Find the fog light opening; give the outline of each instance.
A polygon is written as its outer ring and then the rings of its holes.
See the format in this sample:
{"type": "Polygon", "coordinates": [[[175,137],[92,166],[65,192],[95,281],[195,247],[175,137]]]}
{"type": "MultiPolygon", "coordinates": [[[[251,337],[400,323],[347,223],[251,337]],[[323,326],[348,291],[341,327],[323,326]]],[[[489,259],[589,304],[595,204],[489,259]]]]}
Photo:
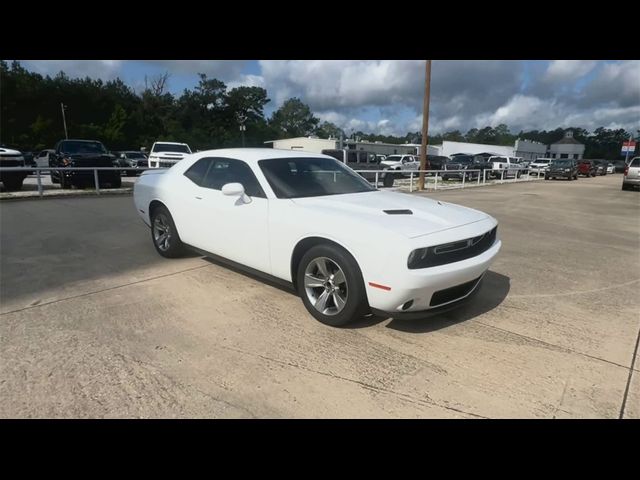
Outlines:
{"type": "Polygon", "coordinates": [[[410,309],[414,302],[414,300],[412,299],[403,304],[401,308],[404,311],[410,309]]]}

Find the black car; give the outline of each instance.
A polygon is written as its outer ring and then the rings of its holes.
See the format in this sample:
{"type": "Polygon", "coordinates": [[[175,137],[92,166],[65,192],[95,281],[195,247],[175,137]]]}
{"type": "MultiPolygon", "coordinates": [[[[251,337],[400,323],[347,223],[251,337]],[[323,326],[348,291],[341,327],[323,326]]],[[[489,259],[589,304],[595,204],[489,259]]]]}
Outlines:
{"type": "Polygon", "coordinates": [[[452,170],[473,170],[469,172],[460,172],[443,173],[442,176],[443,180],[456,179],[462,180],[464,174],[464,178],[467,180],[475,179],[483,176],[483,171],[491,168],[491,165],[482,158],[476,157],[472,155],[455,155],[451,160],[445,163],[444,168],[445,171],[452,170]]]}
{"type": "Polygon", "coordinates": [[[624,173],[627,163],[623,160],[618,160],[613,162],[614,166],[614,169],[615,173],[624,173]]]}
{"type": "Polygon", "coordinates": [[[127,176],[133,176],[141,174],[148,165],[148,158],[142,151],[122,151],[118,152],[112,152],[116,155],[115,165],[119,167],[132,167],[132,169],[124,171],[127,176]]]}
{"type": "MultiPolygon", "coordinates": [[[[94,185],[94,170],[67,170],[71,167],[114,167],[115,156],[109,153],[101,142],[93,140],[61,140],[56,144],[55,153],[51,154],[49,162],[51,169],[50,173],[52,183],[59,183],[62,188],[70,188],[74,186],[94,185]]],[[[99,185],[108,184],[113,188],[121,188],[121,176],[119,171],[97,170],[99,185]]]]}
{"type": "Polygon", "coordinates": [[[451,160],[449,157],[445,156],[427,155],[427,159],[428,169],[433,170],[446,170],[446,166],[451,160]]]}
{"type": "Polygon", "coordinates": [[[545,173],[545,180],[549,180],[551,178],[566,178],[569,180],[578,180],[578,167],[577,163],[573,160],[569,159],[558,159],[552,161],[548,169],[545,173]]]}

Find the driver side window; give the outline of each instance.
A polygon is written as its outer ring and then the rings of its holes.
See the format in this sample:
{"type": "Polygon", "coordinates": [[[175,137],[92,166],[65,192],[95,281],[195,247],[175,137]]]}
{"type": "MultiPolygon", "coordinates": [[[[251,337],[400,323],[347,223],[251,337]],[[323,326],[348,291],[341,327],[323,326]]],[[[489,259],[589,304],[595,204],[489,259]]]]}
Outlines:
{"type": "Polygon", "coordinates": [[[222,158],[212,158],[208,159],[211,162],[201,186],[205,188],[209,188],[217,190],[221,190],[224,185],[230,183],[239,183],[243,185],[246,194],[251,197],[255,197],[266,198],[266,197],[253,172],[249,166],[244,162],[239,160],[222,158]]]}

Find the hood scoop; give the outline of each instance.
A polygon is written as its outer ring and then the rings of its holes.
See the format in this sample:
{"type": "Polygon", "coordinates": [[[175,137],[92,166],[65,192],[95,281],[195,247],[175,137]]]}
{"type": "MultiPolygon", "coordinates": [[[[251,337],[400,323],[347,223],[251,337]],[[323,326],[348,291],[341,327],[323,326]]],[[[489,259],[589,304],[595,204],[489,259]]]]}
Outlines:
{"type": "Polygon", "coordinates": [[[413,215],[412,211],[408,209],[393,209],[391,210],[383,210],[383,212],[389,215],[413,215]]]}

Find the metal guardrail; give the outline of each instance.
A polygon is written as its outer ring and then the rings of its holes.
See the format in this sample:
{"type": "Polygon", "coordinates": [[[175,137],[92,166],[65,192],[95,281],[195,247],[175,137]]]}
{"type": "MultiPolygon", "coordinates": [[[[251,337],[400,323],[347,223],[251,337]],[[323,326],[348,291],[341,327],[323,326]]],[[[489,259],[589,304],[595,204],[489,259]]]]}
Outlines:
{"type": "MultiPolygon", "coordinates": [[[[433,189],[438,190],[438,179],[444,175],[453,174],[461,174],[461,189],[468,185],[474,185],[478,186],[487,184],[487,171],[493,176],[498,175],[496,170],[465,169],[451,170],[388,170],[355,170],[356,173],[375,174],[375,185],[377,189],[380,182],[381,174],[387,174],[409,176],[409,191],[414,192],[414,178],[418,177],[419,173],[432,174],[433,181],[433,189]],[[467,181],[468,173],[473,177],[475,172],[479,173],[473,181],[467,181]]],[[[159,168],[147,167],[32,167],[0,167],[0,171],[21,171],[31,173],[36,171],[39,196],[43,197],[42,174],[54,171],[93,171],[94,185],[97,194],[100,195],[98,171],[136,171],[157,170],[159,168]]],[[[529,168],[500,169],[500,179],[498,183],[511,183],[544,178],[544,171],[539,171],[533,179],[530,172],[522,181],[518,172],[529,172],[529,168]],[[513,176],[512,180],[505,178],[505,171],[507,176],[513,176]]]]}
{"type": "Polygon", "coordinates": [[[35,171],[37,176],[38,192],[40,197],[43,197],[42,174],[46,173],[50,174],[52,170],[58,172],[65,171],[93,171],[94,182],[94,186],[97,194],[100,195],[98,171],[138,171],[142,172],[148,170],[157,170],[157,168],[143,167],[0,167],[0,172],[22,171],[30,174],[35,171]]]}
{"type": "Polygon", "coordinates": [[[380,174],[384,173],[385,175],[392,174],[396,175],[409,176],[409,191],[413,193],[414,187],[414,178],[417,178],[421,172],[434,175],[431,177],[425,177],[434,179],[433,186],[434,191],[438,189],[438,179],[449,174],[460,174],[461,179],[460,188],[465,188],[465,184],[478,186],[495,183],[486,181],[488,174],[494,177],[498,183],[510,183],[523,182],[537,180],[544,177],[544,171],[538,171],[533,178],[529,168],[513,168],[508,169],[493,170],[489,169],[483,170],[477,169],[436,170],[353,170],[357,173],[362,174],[371,174],[375,173],[375,181],[374,185],[378,188],[380,180],[380,174]],[[476,178],[471,181],[467,181],[468,174],[476,178]],[[498,171],[500,179],[497,179],[498,171]],[[479,174],[474,175],[475,171],[479,174]],[[509,179],[512,175],[513,179],[509,179]]]}

